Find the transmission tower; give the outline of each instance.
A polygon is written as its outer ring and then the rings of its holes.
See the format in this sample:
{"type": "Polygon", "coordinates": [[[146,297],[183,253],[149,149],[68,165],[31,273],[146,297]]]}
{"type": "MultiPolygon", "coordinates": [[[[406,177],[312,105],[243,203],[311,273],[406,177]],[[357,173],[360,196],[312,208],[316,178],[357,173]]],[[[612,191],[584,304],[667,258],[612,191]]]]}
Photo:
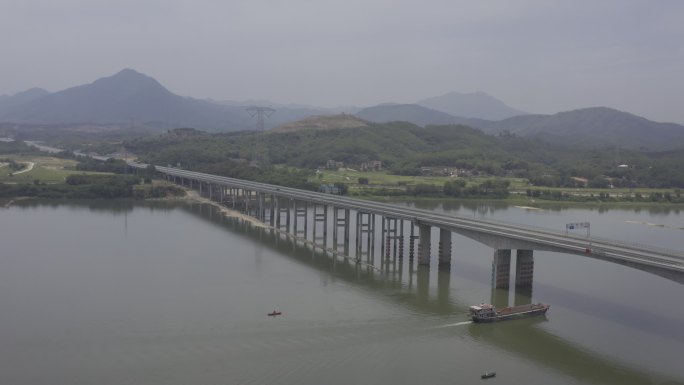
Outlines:
{"type": "MultiPolygon", "coordinates": [[[[264,120],[272,115],[275,111],[275,109],[268,107],[250,106],[252,107],[245,108],[252,118],[256,117],[257,121],[256,131],[264,131],[264,120]]],[[[257,134],[255,136],[254,144],[253,157],[252,161],[254,165],[258,164],[260,162],[260,158],[265,158],[264,156],[260,156],[259,150],[261,135],[257,134]]],[[[261,159],[262,163],[266,159],[261,159]]]]}
{"type": "Polygon", "coordinates": [[[271,116],[275,111],[275,109],[268,107],[250,106],[252,107],[245,108],[252,118],[256,117],[257,121],[257,125],[256,129],[259,131],[264,131],[264,125],[265,117],[267,118],[271,116]]]}

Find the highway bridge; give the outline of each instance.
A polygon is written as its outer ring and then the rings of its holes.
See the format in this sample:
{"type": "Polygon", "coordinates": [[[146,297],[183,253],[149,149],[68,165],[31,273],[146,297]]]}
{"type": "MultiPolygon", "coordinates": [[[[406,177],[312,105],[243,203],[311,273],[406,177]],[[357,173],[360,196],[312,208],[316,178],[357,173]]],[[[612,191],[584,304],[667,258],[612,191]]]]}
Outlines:
{"type": "MultiPolygon", "coordinates": [[[[225,177],[167,167],[155,166],[155,172],[169,180],[198,190],[200,194],[224,205],[244,212],[281,231],[307,239],[320,247],[347,255],[360,261],[364,256],[369,259],[375,257],[376,235],[379,239],[381,256],[387,258],[391,255],[403,257],[405,249],[405,239],[409,241],[408,256],[414,258],[414,247],[417,240],[417,264],[430,265],[432,228],[439,230],[438,260],[440,267],[449,267],[451,262],[451,234],[458,233],[494,248],[493,283],[496,288],[509,286],[511,250],[516,250],[515,286],[528,286],[532,284],[533,272],[533,250],[542,250],[586,256],[629,266],[684,283],[684,252],[664,249],[621,241],[576,236],[560,232],[473,218],[450,215],[412,208],[225,177]],[[307,230],[312,221],[312,231],[307,230]]],[[[142,170],[148,168],[148,164],[127,162],[132,169],[142,170]]]]}

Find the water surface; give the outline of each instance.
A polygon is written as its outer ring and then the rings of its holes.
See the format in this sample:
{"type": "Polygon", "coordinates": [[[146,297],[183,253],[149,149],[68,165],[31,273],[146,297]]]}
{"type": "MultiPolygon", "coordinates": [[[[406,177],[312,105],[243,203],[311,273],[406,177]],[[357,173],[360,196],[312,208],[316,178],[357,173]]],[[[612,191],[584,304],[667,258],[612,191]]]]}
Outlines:
{"type": "MultiPolygon", "coordinates": [[[[452,271],[418,268],[407,259],[373,260],[373,267],[335,258],[273,233],[224,216],[208,206],[89,202],[50,204],[25,204],[0,210],[0,384],[352,384],[478,383],[480,373],[493,370],[499,374],[490,382],[538,384],[684,384],[681,352],[684,348],[684,288],[679,284],[641,271],[579,256],[535,251],[535,277],[532,291],[490,289],[492,249],[454,234],[452,271]],[[547,317],[486,325],[470,324],[464,316],[468,305],[491,300],[510,303],[540,301],[552,304],[547,317]],[[275,318],[265,315],[276,308],[284,314],[275,318]]],[[[648,211],[575,209],[540,212],[511,207],[469,208],[438,205],[434,209],[554,228],[570,221],[591,221],[593,234],[682,249],[680,212],[654,213],[648,211]]]]}

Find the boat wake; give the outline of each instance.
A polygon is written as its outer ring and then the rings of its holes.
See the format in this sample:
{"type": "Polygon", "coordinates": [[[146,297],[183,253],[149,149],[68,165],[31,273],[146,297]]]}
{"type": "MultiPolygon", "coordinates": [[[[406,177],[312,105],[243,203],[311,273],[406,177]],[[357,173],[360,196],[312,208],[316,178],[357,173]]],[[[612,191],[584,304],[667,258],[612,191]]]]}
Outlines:
{"type": "Polygon", "coordinates": [[[459,326],[471,324],[474,322],[472,321],[465,321],[461,322],[442,325],[434,327],[435,328],[443,328],[459,326]]]}

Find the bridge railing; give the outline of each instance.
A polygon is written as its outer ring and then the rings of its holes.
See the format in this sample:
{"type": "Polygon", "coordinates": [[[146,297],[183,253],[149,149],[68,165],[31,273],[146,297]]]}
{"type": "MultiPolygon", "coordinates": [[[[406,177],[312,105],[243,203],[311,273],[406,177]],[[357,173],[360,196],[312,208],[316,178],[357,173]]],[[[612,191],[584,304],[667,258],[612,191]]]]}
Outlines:
{"type": "MultiPolygon", "coordinates": [[[[561,237],[570,238],[576,240],[589,242],[593,243],[600,242],[629,248],[638,249],[642,251],[684,258],[684,251],[665,248],[643,243],[622,241],[616,239],[592,235],[588,237],[551,228],[532,225],[497,219],[478,217],[474,217],[479,221],[496,225],[508,226],[513,227],[518,227],[522,229],[533,230],[561,237]]],[[[450,213],[444,212],[444,214],[463,220],[474,219],[465,215],[455,215],[450,213]]]]}
{"type": "MultiPolygon", "coordinates": [[[[614,239],[593,236],[585,237],[573,234],[569,234],[563,231],[543,227],[500,220],[476,218],[479,222],[488,223],[494,225],[498,225],[536,231],[560,237],[568,238],[581,241],[592,242],[600,242],[613,245],[613,246],[630,248],[655,254],[659,254],[669,256],[674,256],[678,258],[684,258],[684,251],[668,249],[646,244],[631,242],[627,242],[614,239]]],[[[462,220],[472,220],[473,218],[462,215],[455,215],[443,212],[444,215],[462,220]]],[[[140,168],[147,165],[138,163],[134,166],[140,168]]],[[[403,206],[411,209],[420,210],[414,206],[403,206]]],[[[369,202],[365,200],[357,199],[360,201],[369,202]]],[[[402,205],[397,204],[396,207],[401,207],[402,205]]],[[[308,190],[306,193],[311,194],[308,190]]],[[[288,188],[288,191],[293,190],[288,188]]],[[[249,183],[251,181],[244,181],[249,183]]],[[[434,211],[428,211],[434,213],[434,211]]]]}

